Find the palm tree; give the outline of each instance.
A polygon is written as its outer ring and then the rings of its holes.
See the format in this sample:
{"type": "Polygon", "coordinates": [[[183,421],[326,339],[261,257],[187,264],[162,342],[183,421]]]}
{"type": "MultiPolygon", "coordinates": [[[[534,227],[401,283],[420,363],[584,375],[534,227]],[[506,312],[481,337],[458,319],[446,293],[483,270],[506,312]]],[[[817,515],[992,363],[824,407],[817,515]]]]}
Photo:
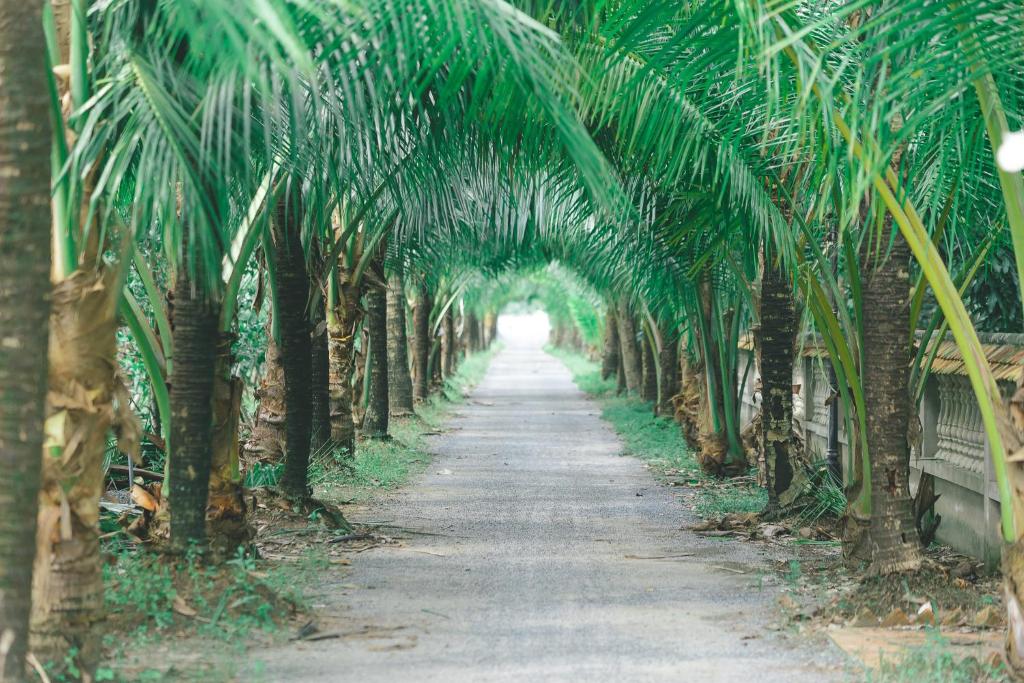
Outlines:
{"type": "Polygon", "coordinates": [[[650,326],[645,324],[641,333],[641,379],[640,395],[642,399],[656,405],[658,396],[658,376],[656,360],[657,351],[653,342],[653,334],[650,330],[650,326]]]}
{"type": "Polygon", "coordinates": [[[197,283],[203,275],[189,276],[187,264],[177,275],[174,291],[174,306],[172,343],[174,358],[170,396],[170,441],[174,446],[174,457],[169,460],[170,537],[172,546],[177,552],[184,553],[193,547],[204,548],[207,537],[207,505],[212,465],[213,405],[216,359],[216,348],[210,343],[217,338],[218,306],[197,283]]]}
{"type": "MultiPolygon", "coordinates": [[[[408,342],[406,330],[406,299],[403,278],[398,272],[388,277],[387,300],[387,317],[389,412],[392,417],[400,417],[412,415],[414,411],[412,381],[409,370],[408,353],[408,342]]],[[[476,335],[480,334],[475,319],[471,328],[476,335]]],[[[472,348],[476,352],[480,348],[472,348]]]]}
{"type": "Polygon", "coordinates": [[[425,284],[421,284],[413,308],[413,394],[416,401],[421,402],[427,398],[430,383],[429,362],[431,345],[430,324],[430,314],[433,307],[433,298],[425,284]]]}
{"type": "Polygon", "coordinates": [[[331,429],[330,410],[329,375],[330,364],[329,359],[326,311],[326,297],[323,292],[318,291],[310,295],[316,302],[313,309],[313,317],[310,322],[312,350],[311,367],[311,408],[312,428],[311,453],[321,452],[330,442],[331,429]]]}
{"type": "Polygon", "coordinates": [[[25,549],[34,547],[46,396],[50,273],[50,154],[51,135],[49,99],[43,81],[47,60],[41,28],[41,2],[6,2],[0,5],[0,72],[4,73],[0,117],[0,164],[5,180],[0,186],[0,210],[3,214],[0,232],[0,327],[3,339],[0,345],[0,464],[6,473],[0,491],[0,643],[0,681],[24,680],[34,557],[25,549]]]}
{"type": "Polygon", "coordinates": [[[620,364],[623,369],[627,391],[632,392],[639,392],[642,383],[641,352],[637,340],[635,319],[626,300],[620,299],[617,306],[616,319],[620,352],[620,364]]]}
{"type": "Polygon", "coordinates": [[[872,571],[882,575],[915,570],[921,566],[922,554],[914,519],[909,488],[910,448],[908,440],[911,399],[909,393],[909,360],[914,354],[907,331],[910,327],[909,249],[901,235],[896,234],[887,253],[883,253],[884,244],[873,245],[875,253],[865,261],[874,268],[863,277],[864,361],[862,372],[868,409],[866,418],[871,456],[870,484],[872,497],[872,511],[866,542],[872,571]]]}
{"type": "Polygon", "coordinates": [[[793,348],[797,330],[797,322],[790,276],[775,257],[770,245],[766,243],[762,247],[759,317],[756,336],[756,347],[761,384],[761,449],[765,460],[766,488],[768,492],[768,511],[772,513],[779,511],[781,498],[790,488],[794,480],[794,463],[791,455],[793,424],[793,392],[792,388],[794,360],[793,348]]]}
{"type": "Polygon", "coordinates": [[[442,311],[440,322],[440,370],[442,378],[447,379],[455,374],[457,359],[457,347],[458,343],[455,332],[455,318],[451,300],[442,311]]]}
{"type": "Polygon", "coordinates": [[[366,322],[369,333],[369,347],[367,353],[369,392],[362,430],[364,435],[370,438],[383,439],[388,438],[390,408],[389,389],[389,347],[387,313],[387,284],[384,271],[384,256],[382,248],[380,253],[373,259],[366,296],[366,322]]]}
{"type": "Polygon", "coordinates": [[[309,309],[311,289],[305,254],[300,236],[302,221],[302,200],[299,187],[292,187],[279,201],[271,232],[275,265],[276,307],[284,382],[285,411],[286,417],[284,470],[280,483],[282,491],[293,500],[305,500],[308,496],[308,470],[312,430],[312,348],[309,309]]]}
{"type": "Polygon", "coordinates": [[[602,379],[608,379],[616,375],[620,364],[619,359],[620,354],[618,332],[614,306],[609,304],[606,308],[606,316],[604,324],[604,338],[602,346],[602,364],[601,375],[602,379]]]}
{"type": "Polygon", "coordinates": [[[658,377],[658,398],[656,411],[659,416],[673,416],[675,412],[673,400],[680,390],[680,364],[679,353],[680,339],[675,323],[670,322],[659,327],[661,339],[661,346],[659,350],[658,359],[659,372],[658,377]]]}

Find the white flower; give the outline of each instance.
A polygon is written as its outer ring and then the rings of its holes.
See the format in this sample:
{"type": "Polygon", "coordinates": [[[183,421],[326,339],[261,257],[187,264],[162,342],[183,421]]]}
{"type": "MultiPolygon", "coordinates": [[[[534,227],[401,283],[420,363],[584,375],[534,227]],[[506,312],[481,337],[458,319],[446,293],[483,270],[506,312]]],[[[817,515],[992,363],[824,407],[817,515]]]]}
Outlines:
{"type": "Polygon", "coordinates": [[[1024,169],[1024,131],[1019,131],[1015,132],[1008,132],[1004,135],[1002,143],[999,148],[996,157],[998,166],[1003,170],[1009,172],[1018,172],[1024,169]]]}

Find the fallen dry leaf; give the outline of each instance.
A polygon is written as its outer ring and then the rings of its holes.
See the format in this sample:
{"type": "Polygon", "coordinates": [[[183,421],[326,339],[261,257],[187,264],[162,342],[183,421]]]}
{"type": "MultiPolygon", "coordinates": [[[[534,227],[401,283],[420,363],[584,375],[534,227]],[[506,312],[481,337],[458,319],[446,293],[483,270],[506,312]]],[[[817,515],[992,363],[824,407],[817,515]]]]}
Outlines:
{"type": "Polygon", "coordinates": [[[174,612],[186,617],[194,617],[198,615],[197,611],[187,604],[181,596],[175,596],[175,597],[172,603],[172,608],[174,612]]]}
{"type": "Polygon", "coordinates": [[[133,484],[131,491],[131,498],[133,502],[148,511],[152,512],[157,510],[158,503],[150,493],[140,485],[133,484]]]}

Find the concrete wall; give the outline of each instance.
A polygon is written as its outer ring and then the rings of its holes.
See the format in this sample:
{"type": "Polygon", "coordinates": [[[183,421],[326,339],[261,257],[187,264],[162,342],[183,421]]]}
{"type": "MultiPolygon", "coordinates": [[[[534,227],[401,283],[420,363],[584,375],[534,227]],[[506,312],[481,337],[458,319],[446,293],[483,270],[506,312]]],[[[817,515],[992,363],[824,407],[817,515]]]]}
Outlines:
{"type": "MultiPolygon", "coordinates": [[[[940,497],[936,504],[936,512],[943,518],[936,534],[939,541],[993,565],[998,563],[1000,551],[999,516],[999,500],[978,407],[967,377],[948,364],[940,374],[937,370],[929,377],[919,415],[923,431],[920,446],[913,449],[911,487],[914,492],[923,471],[935,476],[935,488],[940,497]]],[[[794,416],[813,460],[824,459],[827,445],[828,408],[825,402],[829,395],[827,371],[817,350],[812,349],[802,354],[794,368],[794,385],[800,385],[799,393],[794,394],[794,416]]],[[[751,366],[742,397],[741,418],[745,426],[759,410],[760,395],[753,393],[757,382],[755,368],[751,366]]],[[[839,435],[841,456],[845,473],[850,471],[850,451],[841,409],[839,435]]],[[[741,348],[741,369],[751,357],[752,350],[741,348]]],[[[1006,396],[1013,392],[1013,382],[1000,381],[1006,396]]]]}

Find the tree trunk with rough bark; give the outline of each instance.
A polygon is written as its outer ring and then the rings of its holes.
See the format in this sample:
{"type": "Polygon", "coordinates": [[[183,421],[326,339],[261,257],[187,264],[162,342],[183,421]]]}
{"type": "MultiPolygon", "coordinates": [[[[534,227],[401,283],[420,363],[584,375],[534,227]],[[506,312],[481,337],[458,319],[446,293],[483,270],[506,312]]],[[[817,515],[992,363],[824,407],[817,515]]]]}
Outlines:
{"type": "Polygon", "coordinates": [[[441,374],[445,380],[454,374],[456,366],[456,353],[457,341],[455,335],[455,331],[454,314],[450,305],[444,315],[442,323],[443,330],[441,340],[441,374]]]}
{"type": "Polygon", "coordinates": [[[679,345],[679,334],[674,325],[665,325],[662,334],[662,346],[659,352],[659,373],[657,415],[672,417],[675,412],[673,397],[679,393],[681,381],[680,374],[679,345]]]}
{"type": "Polygon", "coordinates": [[[206,545],[206,516],[212,460],[212,438],[214,375],[216,369],[217,309],[206,294],[196,289],[185,267],[177,277],[174,290],[174,305],[172,325],[174,364],[171,380],[170,407],[172,415],[170,432],[173,451],[168,462],[171,547],[177,552],[185,552],[193,544],[204,550],[206,545]]]}
{"type": "Polygon", "coordinates": [[[289,497],[296,500],[308,498],[308,472],[312,426],[312,347],[307,309],[311,286],[300,234],[301,216],[298,196],[289,195],[279,201],[275,218],[271,226],[271,240],[274,248],[278,325],[280,340],[280,355],[284,378],[285,420],[285,450],[284,469],[280,482],[281,490],[289,497]]]}
{"type": "Polygon", "coordinates": [[[897,232],[888,255],[883,248],[865,261],[875,266],[862,277],[864,345],[862,375],[867,412],[866,423],[871,469],[872,512],[867,541],[870,557],[869,572],[882,575],[915,570],[921,566],[922,554],[912,510],[912,498],[909,491],[910,453],[908,434],[911,402],[908,389],[910,364],[913,353],[910,336],[910,308],[909,247],[901,234],[897,232]]]}
{"type": "MultiPolygon", "coordinates": [[[[698,287],[701,316],[705,322],[704,329],[697,329],[698,344],[701,349],[700,359],[704,372],[701,378],[694,378],[699,384],[700,407],[698,423],[699,429],[699,447],[696,454],[697,460],[706,473],[719,476],[735,472],[740,464],[736,455],[730,451],[725,414],[725,384],[721,364],[722,356],[718,341],[710,328],[715,316],[721,314],[716,308],[714,283],[709,269],[705,269],[701,276],[698,287]]],[[[728,328],[729,322],[724,320],[722,326],[728,328]]]]}
{"type": "MultiPolygon", "coordinates": [[[[117,376],[116,311],[118,296],[114,270],[99,259],[103,250],[98,231],[93,231],[78,256],[77,269],[54,286],[50,326],[47,419],[47,442],[42,458],[35,565],[33,575],[30,647],[38,659],[58,664],[53,671],[60,673],[68,669],[67,656],[73,647],[73,662],[86,677],[92,674],[100,658],[96,623],[102,620],[102,580],[100,572],[98,509],[104,487],[102,463],[107,451],[106,434],[113,429],[119,433],[118,445],[127,453],[137,457],[140,428],[128,405],[128,395],[117,376]]],[[[78,206],[83,224],[89,219],[89,203],[78,206]]],[[[94,178],[87,177],[82,195],[89,198],[94,178]]]]}
{"type": "Polygon", "coordinates": [[[414,377],[413,392],[415,401],[422,402],[428,397],[430,381],[429,372],[431,344],[430,333],[430,315],[433,303],[431,295],[425,285],[421,285],[418,297],[414,307],[413,320],[413,355],[414,377]]]}
{"type": "Polygon", "coordinates": [[[44,80],[46,61],[39,2],[8,0],[0,4],[0,138],[0,250],[0,395],[0,468],[4,474],[0,487],[0,644],[0,680],[20,681],[24,678],[34,554],[28,550],[36,545],[36,524],[46,396],[51,247],[50,183],[50,146],[51,142],[49,102],[44,80]]]}
{"type": "Polygon", "coordinates": [[[642,400],[657,404],[657,369],[654,349],[650,335],[641,330],[641,358],[642,374],[640,395],[642,400]]]}
{"type": "Polygon", "coordinates": [[[637,392],[641,391],[642,381],[641,353],[637,339],[635,320],[625,300],[619,300],[617,318],[619,342],[626,389],[630,392],[637,392]]]}
{"type": "Polygon", "coordinates": [[[485,321],[487,332],[487,342],[488,346],[498,339],[498,327],[497,323],[498,317],[496,313],[489,313],[486,321],[485,321]]]}
{"type": "Polygon", "coordinates": [[[394,275],[389,278],[387,296],[388,388],[389,408],[391,417],[407,416],[414,414],[412,380],[409,372],[408,351],[408,342],[406,330],[406,301],[404,284],[400,275],[394,275]]]}
{"type": "MultiPolygon", "coordinates": [[[[85,678],[92,675],[100,660],[98,625],[103,619],[103,591],[99,542],[99,502],[104,489],[103,463],[107,450],[107,434],[115,431],[120,451],[137,458],[141,429],[135,416],[130,412],[128,395],[117,374],[117,303],[119,298],[116,271],[100,258],[104,250],[99,231],[93,230],[81,248],[75,270],[54,286],[50,323],[47,425],[47,443],[43,452],[32,593],[30,648],[39,660],[56,663],[55,673],[65,673],[73,664],[85,678]]],[[[78,207],[82,224],[90,219],[91,204],[87,200],[78,207]]],[[[82,188],[84,197],[90,197],[94,181],[90,175],[82,188]]],[[[71,15],[68,6],[62,14],[71,15]]],[[[20,153],[33,154],[29,148],[20,153]]]]}
{"type": "Polygon", "coordinates": [[[471,313],[467,319],[468,323],[471,327],[470,339],[471,343],[471,351],[478,352],[485,350],[485,337],[484,330],[481,318],[476,315],[471,313]]]}
{"type": "Polygon", "coordinates": [[[332,320],[328,327],[330,368],[329,377],[331,408],[331,439],[346,453],[349,461],[355,456],[355,424],[353,416],[353,399],[354,345],[356,330],[360,320],[359,300],[361,296],[360,286],[353,281],[351,271],[343,264],[339,264],[336,294],[337,298],[332,315],[332,320]]]}
{"type": "Polygon", "coordinates": [[[224,558],[233,556],[237,549],[252,539],[255,531],[248,521],[248,513],[239,468],[239,432],[243,383],[240,378],[232,375],[233,356],[231,351],[234,335],[221,332],[218,339],[213,392],[213,416],[210,485],[207,507],[207,525],[208,543],[215,556],[224,558]]]}
{"type": "Polygon", "coordinates": [[[332,429],[331,420],[329,376],[329,360],[325,297],[321,294],[315,307],[315,318],[311,322],[311,343],[312,347],[311,368],[312,405],[311,410],[312,423],[311,440],[311,453],[318,453],[330,443],[332,429]]]}
{"type": "Polygon", "coordinates": [[[793,348],[797,324],[791,280],[766,244],[762,249],[761,292],[759,307],[759,327],[756,334],[762,397],[760,439],[764,459],[769,512],[778,512],[781,498],[787,492],[794,480],[794,464],[792,460],[792,420],[793,348]]]}
{"type": "Polygon", "coordinates": [[[442,374],[442,341],[440,337],[436,337],[432,342],[430,353],[429,367],[430,381],[430,390],[431,392],[440,390],[443,386],[444,382],[444,378],[442,374]]]}
{"type": "Polygon", "coordinates": [[[623,362],[620,343],[619,350],[619,358],[617,363],[616,378],[616,394],[621,395],[627,393],[627,387],[625,371],[625,363],[623,362]]]}
{"type": "Polygon", "coordinates": [[[372,266],[372,280],[368,283],[366,295],[366,322],[369,333],[369,349],[367,374],[369,383],[369,390],[362,431],[365,437],[387,439],[389,426],[389,384],[387,320],[387,287],[384,278],[383,260],[379,257],[372,266]]]}
{"type": "Polygon", "coordinates": [[[246,453],[248,458],[271,464],[279,464],[284,462],[285,445],[285,432],[284,427],[286,420],[284,371],[281,363],[280,346],[274,339],[272,313],[267,322],[266,331],[267,344],[265,355],[263,375],[255,392],[257,407],[252,433],[246,445],[246,453]]]}
{"type": "Polygon", "coordinates": [[[602,364],[601,375],[602,379],[609,379],[616,375],[620,364],[619,361],[620,354],[617,324],[613,306],[609,305],[606,310],[606,318],[604,332],[604,342],[602,352],[602,364]]]}

